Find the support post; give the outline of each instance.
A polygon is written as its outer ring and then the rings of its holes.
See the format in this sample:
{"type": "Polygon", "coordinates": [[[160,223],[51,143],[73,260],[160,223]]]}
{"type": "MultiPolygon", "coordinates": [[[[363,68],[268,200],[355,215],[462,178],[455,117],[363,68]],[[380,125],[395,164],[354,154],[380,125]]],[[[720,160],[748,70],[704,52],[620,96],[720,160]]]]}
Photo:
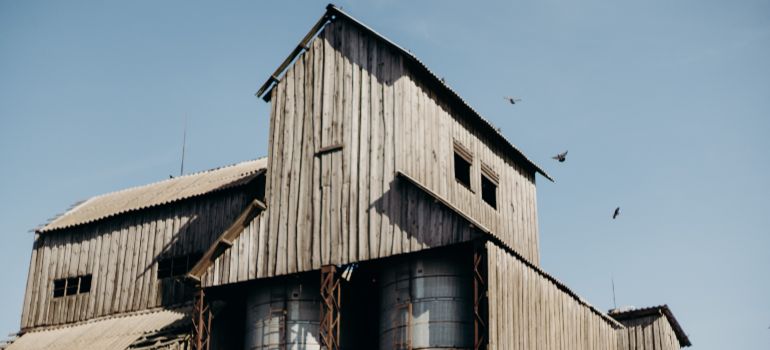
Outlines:
{"type": "Polygon", "coordinates": [[[321,349],[330,350],[340,350],[340,327],[341,295],[340,276],[338,275],[336,266],[332,265],[326,265],[321,268],[321,285],[320,290],[322,302],[321,307],[320,333],[321,349]]]}
{"type": "Polygon", "coordinates": [[[487,274],[487,254],[484,240],[474,241],[473,252],[473,292],[474,342],[474,350],[486,350],[488,347],[488,330],[487,326],[488,318],[488,297],[487,274]]]}
{"type": "Polygon", "coordinates": [[[210,336],[212,316],[210,307],[206,299],[204,290],[200,285],[196,285],[192,314],[192,319],[191,350],[210,350],[210,336]]]}

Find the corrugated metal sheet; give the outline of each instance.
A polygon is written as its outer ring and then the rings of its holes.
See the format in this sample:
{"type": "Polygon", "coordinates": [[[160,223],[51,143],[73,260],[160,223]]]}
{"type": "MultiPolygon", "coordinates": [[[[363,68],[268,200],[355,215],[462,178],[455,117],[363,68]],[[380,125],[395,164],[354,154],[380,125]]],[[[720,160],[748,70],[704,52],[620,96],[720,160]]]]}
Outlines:
{"type": "Polygon", "coordinates": [[[150,184],[93,197],[75,206],[36,231],[43,232],[66,228],[91,222],[124,213],[161,205],[233,187],[247,183],[267,168],[267,158],[261,158],[256,160],[247,161],[232,165],[166,180],[150,184]]]}
{"type": "MultiPolygon", "coordinates": [[[[332,16],[345,19],[379,39],[400,53],[429,79],[425,81],[435,87],[437,91],[446,95],[461,108],[468,112],[460,115],[467,117],[478,128],[492,139],[494,143],[507,149],[509,157],[520,160],[551,181],[556,181],[500,133],[499,129],[494,126],[471,106],[455,91],[432,71],[410,51],[405,49],[336,6],[329,4],[326,12],[318,23],[326,23],[323,19],[330,20],[332,16]]],[[[320,31],[317,23],[311,30],[300,45],[290,55],[279,68],[264,84],[260,89],[260,92],[269,91],[268,86],[278,81],[277,75],[287,67],[313,37],[320,31]]]]}
{"type": "Polygon", "coordinates": [[[12,343],[6,350],[84,350],[125,349],[137,340],[148,334],[168,329],[188,327],[189,323],[188,318],[189,308],[175,310],[160,310],[136,314],[116,316],[74,325],[36,331],[26,333],[12,343]]]}

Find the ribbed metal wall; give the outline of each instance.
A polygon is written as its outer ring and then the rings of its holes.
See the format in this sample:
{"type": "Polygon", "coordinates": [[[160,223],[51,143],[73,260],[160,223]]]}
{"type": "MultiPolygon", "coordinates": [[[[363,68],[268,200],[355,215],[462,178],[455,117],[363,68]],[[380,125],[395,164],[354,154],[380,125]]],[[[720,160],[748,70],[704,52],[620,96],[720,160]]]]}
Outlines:
{"type": "Polygon", "coordinates": [[[318,338],[319,331],[320,309],[319,285],[317,278],[297,277],[292,277],[253,287],[247,297],[246,308],[245,349],[252,350],[282,349],[291,350],[313,350],[320,349],[318,338]]]}
{"type": "Polygon", "coordinates": [[[424,256],[411,258],[384,268],[380,275],[381,288],[380,299],[380,314],[379,349],[470,349],[473,345],[472,323],[471,268],[470,261],[450,257],[432,256],[424,256]]]}

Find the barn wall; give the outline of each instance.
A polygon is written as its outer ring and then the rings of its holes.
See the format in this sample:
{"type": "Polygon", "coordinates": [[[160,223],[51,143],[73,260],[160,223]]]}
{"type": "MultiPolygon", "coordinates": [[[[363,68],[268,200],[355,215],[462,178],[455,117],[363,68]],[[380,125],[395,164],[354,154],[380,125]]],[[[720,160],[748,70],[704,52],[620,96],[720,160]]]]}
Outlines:
{"type": "Polygon", "coordinates": [[[400,60],[387,46],[376,40],[368,40],[340,21],[327,27],[312,44],[310,50],[300,55],[272,91],[272,108],[268,164],[266,249],[264,272],[257,272],[258,276],[270,276],[316,269],[325,264],[337,264],[383,257],[471,239],[471,229],[448,210],[433,204],[433,200],[412,185],[396,180],[395,173],[394,99],[397,93],[394,83],[402,73],[400,60]]]}
{"type": "Polygon", "coordinates": [[[271,93],[272,105],[268,162],[266,249],[264,277],[314,269],[326,264],[337,264],[384,257],[472,239],[471,229],[459,233],[449,228],[468,224],[395,174],[402,171],[473,218],[534,263],[538,264],[534,177],[499,156],[496,150],[488,148],[482,136],[466,129],[470,127],[433,98],[412,74],[400,55],[388,45],[371,37],[342,19],[328,25],[288,69],[271,93]],[[486,205],[480,198],[480,161],[474,161],[473,181],[476,192],[471,193],[454,181],[452,167],[452,145],[457,139],[500,176],[498,212],[486,205]]]}
{"type": "Polygon", "coordinates": [[[397,170],[404,172],[447,200],[464,213],[478,221],[509,247],[515,250],[535,265],[539,265],[539,251],[536,196],[534,172],[525,170],[503,155],[502,151],[498,148],[464,119],[459,112],[453,109],[432,91],[409,69],[402,70],[406,73],[396,78],[395,129],[397,170]],[[472,154],[471,183],[470,189],[458,182],[454,176],[454,155],[455,143],[472,154]],[[482,164],[499,178],[497,193],[497,207],[493,208],[482,200],[481,182],[482,164]]]}
{"type": "Polygon", "coordinates": [[[680,344],[673,329],[666,318],[661,315],[656,315],[630,320],[625,320],[622,322],[627,328],[617,330],[618,334],[618,350],[676,350],[680,349],[680,344]]]}
{"type": "Polygon", "coordinates": [[[191,289],[172,279],[157,279],[157,258],[204,251],[240,213],[250,199],[243,191],[229,190],[223,192],[115,217],[76,227],[36,235],[33,250],[21,323],[22,329],[38,326],[68,323],[105,315],[175,304],[185,301],[191,289]],[[92,285],[89,293],[53,298],[53,279],[92,274],[92,285]]]}
{"type": "Polygon", "coordinates": [[[622,327],[610,322],[571,295],[560,289],[556,284],[503,249],[492,243],[487,243],[488,261],[489,317],[489,341],[490,349],[530,349],[613,350],[618,349],[616,330],[622,327]]]}

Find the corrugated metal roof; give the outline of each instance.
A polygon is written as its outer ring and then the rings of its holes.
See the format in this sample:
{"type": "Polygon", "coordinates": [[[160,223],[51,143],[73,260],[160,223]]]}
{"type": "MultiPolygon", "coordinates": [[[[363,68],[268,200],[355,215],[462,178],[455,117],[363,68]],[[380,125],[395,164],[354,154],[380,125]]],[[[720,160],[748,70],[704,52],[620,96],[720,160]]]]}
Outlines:
{"type": "MultiPolygon", "coordinates": [[[[507,150],[509,157],[522,161],[549,180],[554,181],[552,177],[526,156],[506,138],[487,120],[483,117],[459,95],[412,53],[374,30],[362,22],[332,4],[328,4],[326,13],[322,17],[319,23],[324,23],[324,19],[330,20],[332,16],[345,19],[387,44],[402,55],[422,73],[428,78],[427,82],[449,97],[451,101],[456,103],[459,108],[463,109],[468,113],[461,113],[461,117],[465,117],[483,132],[491,138],[494,143],[507,150]]],[[[278,69],[263,85],[259,90],[260,92],[269,91],[269,85],[278,81],[277,76],[283,72],[298,54],[307,48],[307,44],[320,30],[317,24],[290,55],[278,69]]]]}
{"type": "Polygon", "coordinates": [[[178,177],[150,184],[123,190],[93,197],[73,207],[63,214],[37,230],[39,232],[44,232],[71,227],[99,220],[120,214],[170,203],[245,184],[264,171],[267,166],[267,158],[260,158],[210,170],[178,177]]]}
{"type": "Polygon", "coordinates": [[[672,327],[676,335],[681,347],[691,346],[691,342],[681,326],[676,319],[668,306],[665,304],[663,305],[653,306],[649,307],[618,311],[612,310],[608,313],[611,317],[619,321],[620,321],[661,314],[665,316],[672,327]]]}
{"type": "Polygon", "coordinates": [[[189,308],[174,310],[161,310],[109,317],[72,325],[63,326],[25,333],[10,345],[6,350],[81,350],[126,349],[138,339],[148,334],[174,328],[183,328],[189,326],[189,308]]]}

